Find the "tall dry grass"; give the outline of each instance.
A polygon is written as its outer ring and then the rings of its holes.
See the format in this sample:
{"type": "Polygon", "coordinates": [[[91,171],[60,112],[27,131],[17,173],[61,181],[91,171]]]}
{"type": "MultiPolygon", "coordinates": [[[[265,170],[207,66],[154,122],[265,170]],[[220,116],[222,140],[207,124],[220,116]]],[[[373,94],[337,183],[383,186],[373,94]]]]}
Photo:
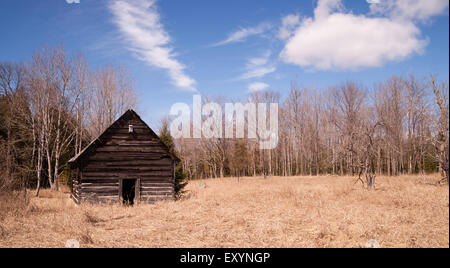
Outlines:
{"type": "Polygon", "coordinates": [[[68,193],[43,192],[40,198],[32,198],[27,206],[18,213],[4,207],[4,199],[0,204],[0,247],[63,247],[68,239],[77,239],[83,247],[364,247],[368,240],[375,239],[384,247],[449,247],[449,186],[435,186],[427,184],[418,177],[382,177],[377,179],[377,189],[373,191],[364,190],[360,184],[354,184],[355,178],[331,177],[268,178],[225,179],[194,181],[188,185],[189,196],[181,201],[131,207],[123,207],[118,205],[104,206],[75,205],[68,197],[68,193]]]}

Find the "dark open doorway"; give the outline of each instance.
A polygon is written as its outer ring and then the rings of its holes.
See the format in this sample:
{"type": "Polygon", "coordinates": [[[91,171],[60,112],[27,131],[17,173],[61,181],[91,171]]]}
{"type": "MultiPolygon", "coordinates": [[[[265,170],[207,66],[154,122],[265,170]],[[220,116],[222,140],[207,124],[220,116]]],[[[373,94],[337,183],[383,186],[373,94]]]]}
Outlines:
{"type": "Polygon", "coordinates": [[[122,182],[122,194],[123,204],[126,205],[134,205],[135,201],[135,196],[136,190],[135,192],[136,183],[136,179],[124,179],[122,182]]]}

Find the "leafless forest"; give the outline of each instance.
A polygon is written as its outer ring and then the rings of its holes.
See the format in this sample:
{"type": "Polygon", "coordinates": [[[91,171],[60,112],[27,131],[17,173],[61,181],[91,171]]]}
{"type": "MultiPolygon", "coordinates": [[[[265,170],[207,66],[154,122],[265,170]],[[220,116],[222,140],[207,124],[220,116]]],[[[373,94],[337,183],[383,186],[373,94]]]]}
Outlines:
{"type": "Polygon", "coordinates": [[[126,110],[135,105],[136,97],[130,77],[124,68],[109,66],[96,70],[91,70],[83,55],[68,55],[62,47],[45,47],[35,53],[29,62],[21,63],[0,62],[0,117],[1,126],[0,131],[0,190],[5,191],[20,188],[35,187],[37,196],[42,185],[57,190],[68,160],[83,149],[90,141],[98,135],[126,110]]]}
{"type": "MultiPolygon", "coordinates": [[[[363,85],[351,81],[329,88],[320,89],[303,87],[300,81],[292,83],[290,94],[284,97],[273,91],[265,91],[249,94],[245,102],[256,102],[279,103],[279,146],[273,150],[259,150],[256,139],[208,139],[176,140],[176,145],[185,172],[190,179],[251,176],[348,175],[359,177],[369,188],[373,186],[376,175],[396,175],[440,172],[443,178],[448,178],[449,148],[449,116],[448,85],[432,74],[425,77],[410,75],[393,77],[374,85],[363,85]]],[[[37,195],[42,186],[58,189],[58,183],[67,178],[66,161],[75,155],[123,112],[136,105],[136,95],[132,81],[126,69],[115,66],[108,66],[95,70],[91,69],[82,55],[70,55],[61,47],[44,47],[36,52],[30,61],[20,63],[0,62],[0,189],[4,191],[34,187],[37,195]]],[[[218,97],[210,99],[220,103],[240,101],[218,97]]],[[[163,119],[162,127],[167,126],[167,119],[163,119]]]]}
{"type": "MultiPolygon", "coordinates": [[[[177,147],[183,161],[183,167],[190,178],[215,178],[227,176],[252,176],[345,175],[356,175],[370,188],[374,185],[376,174],[391,176],[406,174],[423,174],[439,171],[444,178],[448,178],[449,111],[448,84],[437,81],[436,76],[420,77],[411,75],[404,77],[394,76],[388,80],[369,87],[353,82],[348,82],[326,89],[306,88],[292,82],[290,94],[283,100],[278,93],[270,91],[251,93],[244,102],[267,103],[279,103],[279,146],[274,150],[259,150],[258,139],[229,139],[177,140],[177,147]]],[[[225,102],[223,98],[216,98],[215,102],[221,103],[225,102]]]]}

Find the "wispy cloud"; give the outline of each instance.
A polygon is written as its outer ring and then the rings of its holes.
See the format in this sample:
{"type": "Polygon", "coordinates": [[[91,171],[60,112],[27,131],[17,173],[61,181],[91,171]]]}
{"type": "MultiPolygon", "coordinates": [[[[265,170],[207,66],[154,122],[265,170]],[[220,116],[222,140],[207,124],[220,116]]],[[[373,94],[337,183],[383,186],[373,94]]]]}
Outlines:
{"type": "Polygon", "coordinates": [[[271,53],[270,51],[266,51],[261,57],[251,58],[249,59],[247,64],[246,65],[246,72],[237,79],[239,80],[243,80],[255,78],[261,78],[268,74],[275,72],[276,68],[276,66],[275,66],[269,62],[270,60],[271,53]]]}
{"type": "Polygon", "coordinates": [[[248,86],[249,91],[252,92],[256,92],[261,91],[266,89],[271,85],[269,85],[265,83],[260,82],[256,82],[251,84],[248,86]]]}
{"type": "Polygon", "coordinates": [[[239,30],[232,33],[228,35],[228,37],[224,40],[216,43],[211,46],[217,47],[215,46],[221,46],[233,43],[244,41],[247,37],[255,35],[259,35],[264,33],[272,28],[272,25],[268,23],[262,23],[258,25],[259,26],[245,28],[241,27],[239,30]]]}
{"type": "Polygon", "coordinates": [[[150,65],[159,68],[167,70],[173,84],[182,89],[190,91],[196,91],[194,86],[196,81],[184,73],[185,66],[177,60],[172,47],[170,47],[171,39],[169,35],[165,30],[163,25],[160,21],[160,17],[156,5],[156,0],[114,0],[109,3],[109,8],[114,16],[114,22],[129,43],[129,50],[135,52],[138,58],[150,65]]]}
{"type": "Polygon", "coordinates": [[[297,14],[292,14],[286,16],[282,18],[282,24],[279,29],[278,32],[277,37],[282,40],[286,40],[290,38],[294,33],[294,32],[300,24],[300,16],[297,14]]]}

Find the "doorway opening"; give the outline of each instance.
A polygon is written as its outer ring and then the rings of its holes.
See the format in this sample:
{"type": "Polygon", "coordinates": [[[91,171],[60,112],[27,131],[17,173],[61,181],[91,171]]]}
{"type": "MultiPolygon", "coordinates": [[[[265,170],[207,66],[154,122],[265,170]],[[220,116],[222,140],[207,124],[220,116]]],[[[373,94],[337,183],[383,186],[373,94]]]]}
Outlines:
{"type": "Polygon", "coordinates": [[[135,197],[136,193],[135,188],[136,190],[136,179],[124,179],[122,182],[122,196],[123,204],[129,206],[130,206],[134,205],[135,201],[135,197]]]}

